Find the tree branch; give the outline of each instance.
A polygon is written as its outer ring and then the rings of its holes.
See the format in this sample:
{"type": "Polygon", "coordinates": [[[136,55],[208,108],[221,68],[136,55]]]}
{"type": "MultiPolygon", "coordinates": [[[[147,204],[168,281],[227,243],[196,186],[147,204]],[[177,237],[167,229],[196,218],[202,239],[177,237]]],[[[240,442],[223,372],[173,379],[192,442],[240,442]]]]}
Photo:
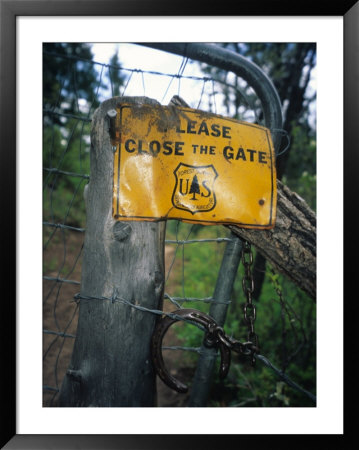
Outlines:
{"type": "Polygon", "coordinates": [[[278,271],[286,276],[305,292],[314,300],[316,299],[316,215],[302,198],[279,181],[277,181],[277,213],[276,224],[274,228],[270,230],[255,230],[245,229],[230,225],[229,228],[235,233],[255,246],[257,249],[278,271]]]}

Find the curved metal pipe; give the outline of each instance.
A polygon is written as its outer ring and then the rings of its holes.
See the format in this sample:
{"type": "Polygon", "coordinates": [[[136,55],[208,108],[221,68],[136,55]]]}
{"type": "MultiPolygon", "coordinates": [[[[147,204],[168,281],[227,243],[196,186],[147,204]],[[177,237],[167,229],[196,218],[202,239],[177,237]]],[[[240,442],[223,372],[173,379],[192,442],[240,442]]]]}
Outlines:
{"type": "MultiPolygon", "coordinates": [[[[265,126],[271,130],[277,129],[281,129],[283,120],[282,115],[281,103],[277,92],[272,82],[266,74],[255,64],[237,53],[214,44],[192,43],[139,43],[141,45],[191,58],[234,73],[239,77],[245,80],[254,90],[261,102],[263,110],[265,126]]],[[[273,144],[278,155],[281,137],[278,133],[272,136],[273,144]]]]}

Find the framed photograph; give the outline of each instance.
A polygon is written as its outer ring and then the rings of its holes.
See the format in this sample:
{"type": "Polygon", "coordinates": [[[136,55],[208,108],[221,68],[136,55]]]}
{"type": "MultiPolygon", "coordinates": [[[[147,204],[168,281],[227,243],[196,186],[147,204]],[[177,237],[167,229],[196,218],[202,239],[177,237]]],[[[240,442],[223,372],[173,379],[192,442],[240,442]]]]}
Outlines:
{"type": "MultiPolygon", "coordinates": [[[[0,150],[4,204],[2,254],[7,256],[3,271],[4,296],[3,329],[4,418],[1,436],[1,448],[181,448],[193,445],[232,445],[266,439],[287,445],[291,439],[325,438],[342,444],[353,426],[349,415],[344,423],[344,356],[348,367],[352,365],[347,342],[344,347],[344,320],[350,343],[353,301],[344,303],[344,291],[353,277],[353,271],[344,271],[344,252],[347,259],[355,248],[353,189],[357,158],[355,150],[358,137],[358,4],[354,1],[315,7],[308,2],[293,6],[282,2],[252,2],[226,8],[205,4],[171,6],[164,2],[127,1],[49,2],[1,1],[1,53],[0,150]],[[301,310],[302,316],[285,308],[282,297],[291,293],[274,270],[268,281],[278,296],[273,302],[283,320],[263,334],[265,350],[278,344],[280,368],[261,355],[263,394],[235,384],[232,377],[226,386],[229,400],[215,397],[209,405],[199,396],[176,394],[158,385],[159,405],[151,394],[137,403],[99,405],[91,400],[81,403],[77,388],[83,373],[73,367],[79,303],[98,301],[125,304],[124,309],[161,314],[153,307],[123,298],[117,289],[97,297],[80,290],[81,271],[76,264],[82,259],[83,237],[88,225],[85,219],[90,147],[96,145],[96,132],[91,129],[95,109],[115,96],[150,98],[155,103],[182,109],[192,119],[177,125],[176,134],[204,135],[224,140],[224,165],[236,161],[257,162],[260,170],[268,165],[272,143],[268,143],[268,153],[230,142],[230,123],[217,117],[234,116],[236,121],[270,129],[276,153],[284,155],[290,145],[303,156],[294,160],[287,178],[301,172],[291,186],[317,212],[314,228],[318,256],[314,281],[296,282],[313,302],[311,310],[301,310]],[[297,109],[306,109],[306,128],[294,122],[304,118],[299,113],[285,124],[277,127],[258,111],[250,86],[238,85],[228,72],[220,88],[214,85],[215,71],[197,72],[195,44],[215,43],[229,51],[240,51],[253,62],[265,66],[265,58],[288,58],[300,65],[299,53],[302,48],[303,64],[298,72],[297,86],[305,86],[305,96],[296,91],[297,109]],[[285,372],[297,348],[306,346],[308,339],[312,339],[311,373],[285,372]],[[197,119],[193,111],[204,108],[211,116],[206,121],[197,119]],[[286,394],[290,388],[301,390],[301,400],[286,394]],[[236,388],[254,395],[232,398],[236,388]],[[232,94],[233,83],[244,96],[232,94]],[[67,158],[76,144],[73,160],[67,158]],[[277,135],[284,137],[276,149],[277,135]],[[290,328],[294,337],[283,337],[290,328]],[[344,242],[345,230],[352,240],[344,242]],[[67,292],[61,301],[60,287],[67,292]],[[273,390],[266,390],[267,377],[273,390]],[[285,136],[296,135],[295,143],[285,136]],[[297,337],[302,331],[306,342],[297,337]]],[[[168,197],[175,209],[193,221],[207,212],[212,214],[219,198],[217,165],[210,161],[219,148],[205,140],[192,148],[206,154],[206,164],[176,160],[170,170],[176,175],[168,197]],[[206,171],[211,173],[211,182],[205,180],[206,171]]],[[[206,276],[216,289],[214,274],[195,275],[184,244],[209,241],[226,244],[228,236],[201,232],[184,224],[182,229],[168,226],[166,280],[173,276],[173,287],[164,294],[173,310],[195,300],[207,305],[214,300],[200,284],[206,276]],[[184,271],[196,289],[184,285],[184,271]],[[177,264],[180,276],[172,275],[177,264]]],[[[123,133],[126,157],[121,164],[129,164],[133,155],[182,155],[184,142],[161,141],[155,134],[146,148],[139,133],[136,139],[123,133]]],[[[120,168],[120,143],[107,112],[109,135],[107,145],[120,168]]],[[[186,377],[191,385],[195,372],[181,370],[176,350],[167,379],[186,377]]],[[[175,340],[200,354],[200,346],[183,333],[175,340]]],[[[127,237],[128,228],[118,225],[113,231],[118,248],[127,237]]],[[[119,194],[127,189],[125,180],[118,187],[112,174],[108,186],[119,194]]],[[[227,345],[233,345],[236,332],[230,326],[224,327],[227,345]]],[[[102,276],[98,269],[87,278],[100,283],[102,276]]],[[[93,334],[100,321],[94,316],[91,328],[93,334]]],[[[131,352],[130,339],[121,359],[131,352]]],[[[291,108],[289,98],[278,107],[291,108]]],[[[118,198],[111,199],[119,216],[118,198]]],[[[209,254],[196,254],[192,255],[210,260],[209,254]]],[[[114,333],[110,323],[101,325],[114,333]]],[[[127,117],[120,107],[121,121],[127,117]]],[[[111,338],[105,347],[111,352],[111,338]]],[[[103,389],[95,383],[92,391],[103,389]]],[[[268,178],[272,187],[274,174],[268,178]]]]}

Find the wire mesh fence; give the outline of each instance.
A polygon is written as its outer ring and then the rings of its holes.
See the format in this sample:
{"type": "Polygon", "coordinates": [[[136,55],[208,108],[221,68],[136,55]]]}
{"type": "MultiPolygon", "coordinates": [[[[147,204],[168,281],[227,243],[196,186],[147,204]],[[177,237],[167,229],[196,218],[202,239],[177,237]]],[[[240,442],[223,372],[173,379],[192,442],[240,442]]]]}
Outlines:
{"type": "MultiPolygon", "coordinates": [[[[215,78],[202,73],[194,62],[185,57],[179,59],[178,71],[171,73],[122,67],[115,56],[109,63],[93,62],[89,46],[74,44],[44,44],[43,137],[43,406],[56,406],[59,392],[72,352],[77,326],[82,254],[86,224],[85,204],[83,194],[90,177],[91,118],[98,105],[109,97],[129,95],[144,95],[158,100],[163,104],[168,104],[173,96],[188,92],[192,95],[184,100],[192,107],[237,118],[260,124],[262,116],[257,101],[250,87],[239,81],[229,73],[218,73],[215,78]],[[155,95],[152,87],[159,79],[161,88],[155,95]],[[190,75],[184,74],[189,65],[195,69],[190,75]],[[223,108],[223,96],[229,99],[223,108]]],[[[194,225],[170,220],[167,225],[165,254],[166,274],[164,313],[183,307],[194,307],[207,313],[213,301],[232,305],[234,318],[228,326],[227,332],[238,336],[241,328],[240,303],[232,300],[240,296],[240,282],[235,283],[232,299],[213,299],[213,293],[225,246],[231,239],[227,227],[194,225]]],[[[187,333],[185,324],[169,335],[164,347],[169,363],[175,372],[181,371],[184,360],[187,370],[180,374],[190,380],[195,366],[195,355],[200,354],[201,334],[194,331],[187,333]],[[181,351],[181,362],[177,355],[181,351]]],[[[303,321],[313,322],[313,312],[306,311],[307,318],[299,317],[295,311],[296,305],[290,307],[281,294],[272,304],[272,310],[276,309],[277,316],[291,323],[293,347],[307,350],[313,338],[309,335],[303,321]]],[[[241,374],[240,386],[230,380],[229,384],[252,393],[246,400],[235,400],[230,406],[251,406],[258,401],[246,375],[236,368],[236,375],[241,374]]],[[[159,406],[184,406],[184,398],[168,391],[159,381],[159,406]]],[[[285,397],[273,381],[274,391],[265,394],[279,400],[285,397]]],[[[268,344],[264,344],[267,354],[275,354],[268,344]]],[[[289,346],[289,338],[284,336],[285,345],[289,346]]],[[[273,293],[277,279],[273,276],[273,293]]],[[[276,373],[284,375],[283,367],[276,373]]],[[[269,367],[275,367],[263,357],[269,367]]]]}

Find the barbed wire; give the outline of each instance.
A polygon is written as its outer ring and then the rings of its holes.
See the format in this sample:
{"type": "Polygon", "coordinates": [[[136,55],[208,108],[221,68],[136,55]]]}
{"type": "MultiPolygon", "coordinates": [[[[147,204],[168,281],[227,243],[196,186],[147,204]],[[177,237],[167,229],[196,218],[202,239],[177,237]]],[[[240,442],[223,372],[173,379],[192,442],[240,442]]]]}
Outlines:
{"type": "MultiPolygon", "coordinates": [[[[244,89],[237,85],[232,84],[223,79],[213,77],[204,75],[186,75],[183,73],[189,58],[183,58],[180,69],[177,73],[168,73],[151,70],[144,70],[137,68],[127,68],[119,65],[115,65],[107,63],[102,63],[84,58],[73,56],[75,55],[66,55],[55,52],[51,52],[44,50],[43,53],[48,56],[60,58],[67,60],[80,61],[86,62],[93,65],[97,65],[101,67],[101,73],[99,85],[101,81],[103,69],[108,69],[111,88],[112,91],[112,85],[110,69],[130,73],[122,93],[120,96],[124,96],[131,81],[133,74],[140,74],[141,76],[144,95],[146,90],[144,80],[144,74],[170,78],[170,81],[162,98],[163,102],[174,79],[179,79],[179,84],[177,92],[179,93],[180,89],[180,79],[190,80],[202,83],[202,89],[197,106],[198,110],[200,106],[204,95],[206,85],[211,83],[212,89],[211,95],[214,101],[214,113],[217,113],[215,96],[216,96],[215,84],[219,84],[237,94],[247,109],[251,111],[254,116],[254,123],[263,124],[257,113],[256,108],[251,98],[244,93],[244,89]]],[[[92,120],[88,117],[84,117],[66,113],[49,108],[43,110],[48,114],[58,115],[67,118],[72,118],[89,122],[92,120]]]]}
{"type": "MultiPolygon", "coordinates": [[[[44,239],[43,250],[48,252],[44,260],[44,329],[44,381],[43,390],[51,394],[49,401],[43,403],[52,407],[60,390],[61,378],[65,372],[59,373],[60,361],[65,358],[62,353],[65,346],[69,355],[76,336],[76,319],[80,301],[98,300],[122,303],[136,310],[161,316],[166,315],[174,317],[172,313],[159,309],[150,309],[133,303],[118,295],[115,289],[112,297],[97,297],[74,293],[71,289],[76,289],[82,284],[76,279],[72,279],[72,274],[78,269],[83,247],[83,236],[87,227],[76,217],[76,209],[80,203],[79,194],[84,182],[90,182],[90,176],[88,172],[89,144],[82,139],[90,133],[83,127],[90,126],[93,107],[99,101],[105,70],[108,70],[110,86],[104,86],[114,95],[112,70],[125,72],[129,74],[124,84],[121,95],[125,95],[135,73],[141,76],[142,91],[146,93],[145,74],[170,78],[161,101],[167,96],[174,80],[178,81],[178,96],[181,89],[181,80],[192,80],[200,84],[197,108],[202,104],[204,96],[207,95],[216,114],[218,110],[218,102],[215,84],[231,89],[241,98],[246,109],[252,112],[252,118],[256,123],[260,123],[257,112],[252,100],[245,94],[243,89],[224,80],[206,76],[188,75],[184,74],[188,59],[184,58],[177,73],[166,73],[107,64],[72,55],[66,55],[44,50],[45,56],[75,62],[82,61],[100,67],[95,91],[92,100],[87,102],[87,113],[82,112],[79,105],[80,98],[76,81],[76,67],[68,65],[68,71],[72,73],[73,84],[71,93],[70,83],[66,84],[66,74],[62,76],[54,105],[43,107],[44,121],[44,129],[49,135],[49,142],[44,142],[48,157],[43,166],[44,176],[43,184],[44,200],[44,239]],[[61,100],[63,96],[74,98],[76,107],[70,113],[62,107],[61,100]],[[66,166],[66,157],[78,151],[78,163],[75,170],[66,166]],[[58,126],[61,130],[67,125],[66,134],[62,131],[60,138],[56,138],[54,121],[56,117],[63,121],[58,126]],[[69,307],[69,318],[59,317],[59,304],[69,307]],[[72,250],[74,234],[82,236],[79,242],[80,249],[76,252],[72,250]],[[66,192],[67,198],[59,197],[61,183],[67,183],[70,187],[66,192]],[[56,254],[54,262],[51,258],[51,243],[56,254]],[[69,263],[68,253],[75,254],[73,262],[69,263]],[[61,144],[55,149],[56,139],[61,139],[61,144]],[[206,93],[206,87],[211,85],[212,90],[206,93]]],[[[175,263],[180,257],[180,263],[176,269],[180,272],[180,280],[181,296],[166,292],[163,298],[180,309],[186,303],[230,305],[231,299],[215,299],[211,296],[198,297],[186,296],[185,275],[185,249],[186,245],[221,244],[231,242],[228,237],[219,236],[215,238],[189,238],[194,228],[184,228],[185,237],[180,237],[180,222],[177,220],[174,239],[166,239],[164,244],[176,246],[170,260],[165,282],[166,286],[175,267],[175,263]]],[[[289,385],[307,395],[315,402],[315,397],[294,383],[263,356],[257,355],[259,359],[289,385]]],[[[201,349],[197,347],[166,346],[163,350],[182,350],[201,354],[201,349]]],[[[279,133],[284,130],[274,130],[279,133]]]]}
{"type": "MultiPolygon", "coordinates": [[[[166,316],[176,320],[189,323],[198,327],[200,330],[205,331],[204,327],[196,323],[174,313],[169,312],[165,312],[162,310],[148,308],[131,302],[122,297],[117,294],[117,289],[114,289],[114,293],[112,297],[107,297],[103,296],[99,297],[80,294],[81,293],[76,294],[74,298],[76,302],[83,300],[91,300],[108,301],[112,303],[118,302],[129,306],[138,311],[154,314],[160,316],[166,316]]],[[[260,354],[255,354],[255,358],[259,359],[265,366],[269,368],[284,382],[289,386],[304,394],[314,402],[316,402],[316,396],[303,388],[296,383],[287,375],[274,366],[266,357],[260,354]]],[[[199,354],[204,354],[201,347],[168,346],[167,346],[162,346],[162,350],[187,351],[199,354]]],[[[54,334],[58,336],[75,338],[75,336],[64,333],[59,333],[47,330],[43,332],[49,334],[54,334]]],[[[190,301],[202,300],[204,299],[187,299],[190,301]]],[[[52,388],[52,390],[56,390],[56,388],[52,388]]],[[[207,299],[211,301],[214,299],[207,299]]]]}

